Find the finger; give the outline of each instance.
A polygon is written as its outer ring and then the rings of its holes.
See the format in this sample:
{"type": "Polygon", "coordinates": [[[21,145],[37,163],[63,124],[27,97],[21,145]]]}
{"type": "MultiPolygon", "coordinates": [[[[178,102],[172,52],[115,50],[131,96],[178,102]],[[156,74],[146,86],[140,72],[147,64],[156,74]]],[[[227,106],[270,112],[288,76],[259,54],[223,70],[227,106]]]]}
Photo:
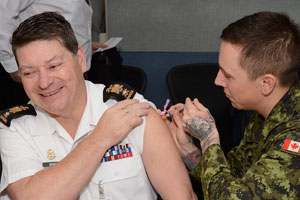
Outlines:
{"type": "Polygon", "coordinates": [[[140,103],[136,103],[128,105],[123,107],[122,109],[126,108],[128,111],[129,112],[133,112],[137,110],[143,109],[147,109],[151,108],[150,104],[147,102],[138,102],[140,103]]]}
{"type": "Polygon", "coordinates": [[[162,120],[163,118],[163,120],[170,129],[171,123],[166,116],[163,116],[162,120]]]}
{"type": "Polygon", "coordinates": [[[130,125],[128,126],[134,128],[135,126],[140,125],[143,121],[142,117],[143,117],[149,114],[150,110],[149,107],[144,108],[142,107],[135,107],[135,109],[133,109],[129,107],[127,112],[126,113],[123,109],[121,116],[118,118],[121,120],[127,123],[124,123],[130,125]]]}
{"type": "Polygon", "coordinates": [[[172,106],[168,109],[168,112],[171,112],[177,109],[178,108],[182,107],[184,104],[180,103],[177,104],[172,106]]]}
{"type": "Polygon", "coordinates": [[[182,114],[177,111],[175,111],[172,117],[173,120],[179,128],[182,128],[183,116],[182,114]]]}
{"type": "Polygon", "coordinates": [[[147,116],[149,114],[150,110],[150,108],[148,107],[144,108],[140,108],[132,109],[128,108],[129,112],[125,114],[131,115],[129,116],[133,117],[140,117],[147,116]]]}
{"type": "Polygon", "coordinates": [[[196,108],[192,101],[189,97],[187,97],[185,103],[185,108],[187,111],[192,110],[194,110],[196,108]]]}
{"type": "Polygon", "coordinates": [[[96,50],[101,47],[101,44],[98,42],[92,42],[92,49],[95,50],[96,50]]]}
{"type": "Polygon", "coordinates": [[[99,47],[104,48],[108,47],[108,45],[100,43],[99,47]]]}
{"type": "Polygon", "coordinates": [[[114,107],[117,109],[121,109],[125,107],[128,107],[130,105],[139,103],[139,100],[137,99],[131,99],[127,100],[128,99],[120,101],[113,106],[114,107]]]}
{"type": "Polygon", "coordinates": [[[194,104],[199,110],[203,111],[207,111],[208,110],[204,105],[203,107],[203,103],[202,105],[196,97],[193,102],[194,104]]]}
{"type": "Polygon", "coordinates": [[[172,137],[174,142],[175,142],[176,146],[178,147],[177,135],[176,134],[177,127],[174,121],[170,122],[169,120],[165,120],[168,122],[166,122],[168,127],[170,131],[169,131],[172,137]]]}
{"type": "Polygon", "coordinates": [[[193,118],[196,114],[199,111],[197,107],[195,106],[194,105],[190,98],[186,98],[185,105],[185,107],[183,111],[184,117],[184,119],[189,118],[193,118]]]}

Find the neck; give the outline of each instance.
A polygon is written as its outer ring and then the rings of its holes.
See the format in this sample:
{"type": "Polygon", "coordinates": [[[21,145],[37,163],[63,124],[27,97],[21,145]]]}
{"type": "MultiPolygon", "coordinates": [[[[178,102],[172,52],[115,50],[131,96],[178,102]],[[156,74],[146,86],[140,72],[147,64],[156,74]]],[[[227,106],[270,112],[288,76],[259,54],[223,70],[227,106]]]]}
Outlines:
{"type": "Polygon", "coordinates": [[[264,98],[262,102],[259,103],[258,108],[256,111],[260,114],[266,119],[269,115],[273,109],[281,99],[288,91],[291,87],[292,86],[289,86],[285,87],[279,87],[275,88],[273,92],[269,95],[264,98]]]}
{"type": "Polygon", "coordinates": [[[84,87],[81,93],[80,92],[80,97],[75,98],[73,104],[74,106],[70,108],[68,112],[64,113],[63,115],[57,116],[53,116],[62,126],[69,134],[73,139],[74,139],[82,116],[86,106],[87,102],[87,92],[84,84],[84,87]]]}

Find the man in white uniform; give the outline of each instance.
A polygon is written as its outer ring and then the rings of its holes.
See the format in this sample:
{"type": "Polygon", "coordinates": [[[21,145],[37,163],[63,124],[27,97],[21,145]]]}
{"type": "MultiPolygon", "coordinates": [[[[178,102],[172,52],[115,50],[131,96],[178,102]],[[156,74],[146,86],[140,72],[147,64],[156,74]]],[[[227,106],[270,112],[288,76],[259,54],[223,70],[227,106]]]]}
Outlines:
{"type": "Polygon", "coordinates": [[[21,80],[27,94],[31,100],[30,104],[11,108],[0,114],[1,127],[0,132],[0,146],[3,168],[0,189],[2,199],[66,199],[141,200],[156,199],[156,190],[163,199],[196,199],[186,169],[175,146],[166,126],[155,111],[143,97],[128,88],[117,84],[106,88],[102,85],[96,85],[83,79],[83,73],[86,69],[86,61],[83,48],[77,42],[70,25],[61,15],[51,12],[46,12],[32,17],[24,21],[13,34],[12,41],[13,51],[17,59],[21,80]],[[111,93],[128,98],[117,103],[115,100],[107,100],[111,93]]]}

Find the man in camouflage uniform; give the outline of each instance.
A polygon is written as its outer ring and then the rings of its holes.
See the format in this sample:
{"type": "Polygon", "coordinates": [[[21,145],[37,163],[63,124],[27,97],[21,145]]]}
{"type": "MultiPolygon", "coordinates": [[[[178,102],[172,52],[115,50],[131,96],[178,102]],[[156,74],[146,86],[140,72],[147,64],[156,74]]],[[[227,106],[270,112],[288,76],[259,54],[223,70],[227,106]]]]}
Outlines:
{"type": "MultiPolygon", "coordinates": [[[[220,69],[215,80],[215,84],[223,87],[225,93],[235,108],[255,111],[250,120],[240,144],[234,148],[225,156],[220,146],[219,135],[213,118],[205,107],[195,98],[193,102],[187,97],[183,112],[175,111],[172,117],[172,123],[168,123],[173,137],[192,176],[201,180],[205,199],[300,199],[300,84],[298,80],[297,71],[299,65],[300,41],[300,35],[299,28],[285,14],[270,12],[260,12],[245,17],[231,24],[224,29],[221,36],[222,40],[219,58],[220,69]],[[201,151],[196,147],[187,136],[186,133],[200,140],[201,151]]],[[[170,111],[174,110],[182,105],[178,104],[172,107],[170,111]]]]}

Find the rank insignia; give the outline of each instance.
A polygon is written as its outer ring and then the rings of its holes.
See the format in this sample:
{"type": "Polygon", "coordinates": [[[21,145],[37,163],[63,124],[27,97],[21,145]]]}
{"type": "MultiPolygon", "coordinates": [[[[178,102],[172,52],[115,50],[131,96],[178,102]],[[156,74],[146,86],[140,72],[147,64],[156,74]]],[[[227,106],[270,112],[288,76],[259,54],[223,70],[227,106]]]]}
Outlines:
{"type": "Polygon", "coordinates": [[[107,150],[102,160],[103,162],[107,162],[121,159],[126,158],[134,156],[133,155],[131,148],[129,144],[118,144],[120,145],[116,145],[107,150]]]}
{"type": "Polygon", "coordinates": [[[56,157],[54,151],[51,149],[50,148],[47,152],[47,158],[50,160],[52,160],[56,157]]]}
{"type": "Polygon", "coordinates": [[[26,105],[21,105],[12,107],[7,109],[0,112],[0,121],[5,125],[8,127],[10,126],[11,120],[25,115],[32,115],[36,116],[36,112],[34,108],[31,104],[24,104],[26,105]]]}
{"type": "Polygon", "coordinates": [[[287,139],[285,139],[285,141],[282,147],[283,149],[294,152],[299,153],[300,153],[300,142],[295,141],[287,139]]]}
{"type": "Polygon", "coordinates": [[[132,87],[125,83],[117,82],[115,82],[109,86],[104,88],[103,93],[103,99],[105,103],[108,99],[112,98],[118,101],[124,100],[127,99],[132,99],[134,96],[136,92],[132,87]]]}

